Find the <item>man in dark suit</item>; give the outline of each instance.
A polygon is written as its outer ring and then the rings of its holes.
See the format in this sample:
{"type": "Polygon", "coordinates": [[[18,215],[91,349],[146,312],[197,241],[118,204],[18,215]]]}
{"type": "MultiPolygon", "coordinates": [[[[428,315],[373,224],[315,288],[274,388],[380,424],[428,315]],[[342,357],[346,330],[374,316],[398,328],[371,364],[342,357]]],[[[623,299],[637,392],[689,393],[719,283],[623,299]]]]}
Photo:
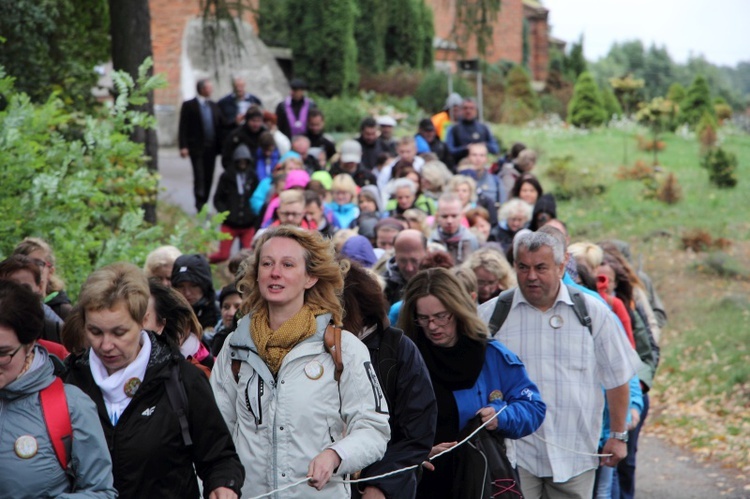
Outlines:
{"type": "Polygon", "coordinates": [[[209,199],[217,155],[219,151],[218,138],[220,123],[220,112],[218,106],[210,98],[213,88],[211,81],[207,79],[202,79],[197,82],[197,94],[196,98],[183,102],[180,113],[179,130],[178,138],[181,158],[190,157],[193,170],[195,203],[198,212],[209,199]]]}
{"type": "MultiPolygon", "coordinates": [[[[219,147],[223,146],[224,141],[229,134],[241,125],[244,120],[246,112],[251,105],[257,105],[262,107],[262,102],[258,97],[250,93],[246,92],[246,81],[241,76],[235,76],[232,80],[232,92],[218,100],[217,104],[221,113],[222,121],[222,126],[220,130],[219,147]]],[[[253,155],[256,152],[252,151],[253,155]]]]}

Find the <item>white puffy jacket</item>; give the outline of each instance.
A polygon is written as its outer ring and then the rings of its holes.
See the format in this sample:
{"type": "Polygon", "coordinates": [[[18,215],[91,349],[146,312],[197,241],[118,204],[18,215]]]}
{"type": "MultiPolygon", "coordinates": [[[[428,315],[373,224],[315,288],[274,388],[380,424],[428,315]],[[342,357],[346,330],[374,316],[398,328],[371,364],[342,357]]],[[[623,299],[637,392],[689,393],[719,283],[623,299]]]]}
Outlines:
{"type": "Polygon", "coordinates": [[[330,483],[320,492],[304,483],[276,495],[286,498],[351,498],[349,487],[335,479],[359,470],[380,459],[384,454],[390,435],[387,406],[365,345],[349,332],[342,332],[342,353],[344,368],[340,381],[335,382],[333,358],[324,348],[324,333],[331,316],[327,314],[317,317],[317,333],[294,347],[285,357],[276,379],[259,356],[250,335],[250,316],[243,317],[235,332],[229,335],[212,371],[211,384],[220,410],[232,434],[237,450],[246,472],[241,497],[252,497],[300,480],[306,476],[310,460],[327,448],[333,448],[343,459],[330,483]],[[240,360],[239,382],[235,382],[231,367],[232,359],[240,360]],[[322,367],[323,373],[318,379],[314,379],[322,367]]]}

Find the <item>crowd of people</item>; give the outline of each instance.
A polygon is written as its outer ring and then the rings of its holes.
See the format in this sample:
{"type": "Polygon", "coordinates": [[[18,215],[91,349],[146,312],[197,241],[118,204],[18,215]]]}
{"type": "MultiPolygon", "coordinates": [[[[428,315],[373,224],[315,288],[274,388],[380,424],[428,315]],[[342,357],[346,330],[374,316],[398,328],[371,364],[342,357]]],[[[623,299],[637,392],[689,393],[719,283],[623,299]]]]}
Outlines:
{"type": "Polygon", "coordinates": [[[489,128],[478,120],[475,101],[451,94],[442,113],[420,120],[416,134],[402,134],[392,117],[364,117],[358,137],[337,143],[325,132],[325,116],[305,94],[305,82],[292,80],[291,93],[272,113],[235,78],[233,93],[213,103],[211,81],[199,81],[197,98],[184,104],[180,121],[180,148],[193,165],[196,209],[208,203],[217,155],[223,170],[212,202],[217,210],[229,213],[220,230],[239,240],[239,252],[228,239],[211,254],[184,254],[172,245],[153,248],[142,269],[124,261],[93,271],[71,304],[50,246],[37,236],[24,239],[0,265],[0,464],[0,497],[258,497],[463,498],[478,491],[486,497],[634,498],[637,440],[649,409],[648,395],[659,360],[659,336],[667,316],[649,277],[632,265],[629,246],[618,240],[572,243],[552,197],[533,173],[537,154],[517,142],[503,155],[489,128]],[[221,263],[227,262],[227,285],[216,289],[221,263]],[[495,458],[508,463],[507,468],[489,463],[495,458]]]}

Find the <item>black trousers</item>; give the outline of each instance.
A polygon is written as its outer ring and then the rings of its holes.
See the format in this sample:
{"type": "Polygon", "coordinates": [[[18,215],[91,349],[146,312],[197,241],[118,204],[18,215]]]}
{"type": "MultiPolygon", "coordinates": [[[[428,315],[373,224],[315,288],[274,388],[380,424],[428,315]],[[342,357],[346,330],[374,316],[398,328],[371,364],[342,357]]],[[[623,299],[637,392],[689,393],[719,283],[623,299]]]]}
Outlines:
{"type": "Polygon", "coordinates": [[[193,170],[194,186],[194,193],[196,210],[199,212],[208,201],[212,185],[217,155],[216,148],[207,148],[200,152],[190,152],[190,158],[193,170]]]}

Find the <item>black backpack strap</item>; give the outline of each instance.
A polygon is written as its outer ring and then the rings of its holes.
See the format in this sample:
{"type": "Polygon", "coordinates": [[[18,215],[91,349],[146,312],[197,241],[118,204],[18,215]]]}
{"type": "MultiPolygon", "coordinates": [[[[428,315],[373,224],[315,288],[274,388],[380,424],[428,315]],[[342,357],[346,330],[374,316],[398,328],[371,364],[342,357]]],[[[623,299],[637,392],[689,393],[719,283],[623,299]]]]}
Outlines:
{"type": "Polygon", "coordinates": [[[581,324],[589,329],[589,333],[593,335],[593,331],[592,320],[588,313],[588,311],[584,297],[580,291],[566,284],[573,304],[573,309],[581,324]]]}
{"type": "Polygon", "coordinates": [[[515,288],[503,291],[500,295],[499,295],[492,315],[488,325],[489,327],[489,335],[492,336],[502,327],[510,311],[513,299],[515,288]]]}
{"type": "Polygon", "coordinates": [[[180,378],[180,368],[179,363],[175,363],[170,369],[170,376],[166,383],[166,389],[168,397],[174,411],[178,415],[183,441],[186,446],[191,446],[192,442],[187,415],[188,405],[187,395],[183,384],[180,378]]]}

